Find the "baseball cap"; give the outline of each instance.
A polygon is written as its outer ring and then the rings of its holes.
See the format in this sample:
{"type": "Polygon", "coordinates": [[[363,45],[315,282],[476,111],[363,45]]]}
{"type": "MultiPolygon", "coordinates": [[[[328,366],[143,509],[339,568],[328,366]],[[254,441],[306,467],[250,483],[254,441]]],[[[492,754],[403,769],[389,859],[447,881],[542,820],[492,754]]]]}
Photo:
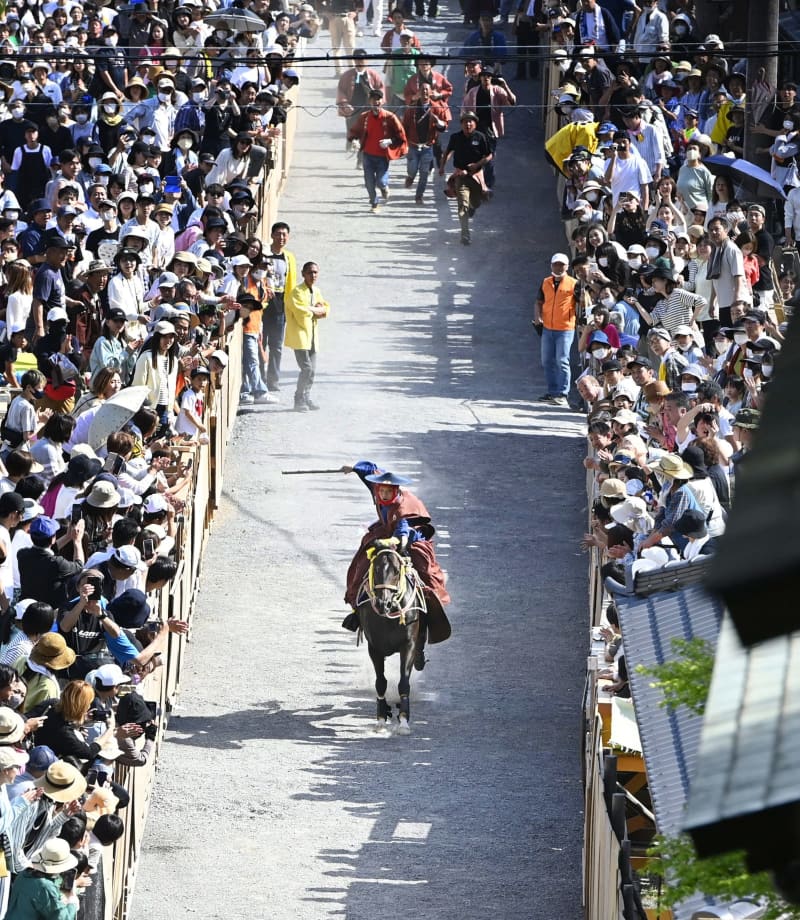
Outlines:
{"type": "MultiPolygon", "coordinates": [[[[58,523],[53,518],[42,515],[34,519],[31,525],[29,533],[34,537],[39,537],[52,538],[58,533],[59,527],[58,523]]],[[[24,499],[23,506],[22,511],[24,508],[24,499]]]]}
{"type": "Polygon", "coordinates": [[[138,569],[141,563],[141,556],[139,551],[135,546],[126,545],[115,548],[110,557],[121,565],[128,568],[138,569]]]}
{"type": "Polygon", "coordinates": [[[568,265],[570,261],[569,257],[565,254],[560,252],[556,252],[551,258],[551,264],[561,263],[567,265],[568,265]]]}

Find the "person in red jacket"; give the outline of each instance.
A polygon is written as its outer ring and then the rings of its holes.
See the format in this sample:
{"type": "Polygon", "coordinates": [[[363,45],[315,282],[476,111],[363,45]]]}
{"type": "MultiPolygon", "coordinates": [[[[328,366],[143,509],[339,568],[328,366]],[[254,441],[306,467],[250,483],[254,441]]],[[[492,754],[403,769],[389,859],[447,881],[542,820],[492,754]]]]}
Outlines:
{"type": "Polygon", "coordinates": [[[419,205],[422,201],[430,173],[434,166],[434,150],[439,133],[446,130],[449,112],[448,106],[440,102],[432,101],[432,90],[429,84],[424,83],[420,85],[418,101],[405,109],[403,116],[403,124],[408,141],[406,188],[411,188],[419,172],[419,177],[415,200],[419,205]]]}
{"type": "Polygon", "coordinates": [[[551,259],[551,275],[545,278],[540,288],[535,307],[534,325],[541,338],[541,360],[546,379],[547,391],[539,399],[560,406],[568,406],[567,397],[571,383],[570,364],[570,352],[575,333],[576,315],[576,279],[567,274],[570,258],[564,253],[555,253],[551,259]]]}
{"type": "Polygon", "coordinates": [[[379,192],[384,202],[389,198],[389,167],[392,159],[405,155],[407,151],[407,139],[402,123],[394,114],[383,109],[384,94],[377,89],[369,92],[369,110],[361,115],[349,133],[349,140],[358,141],[362,154],[364,179],[372,211],[377,211],[379,206],[378,197],[379,192]]]}

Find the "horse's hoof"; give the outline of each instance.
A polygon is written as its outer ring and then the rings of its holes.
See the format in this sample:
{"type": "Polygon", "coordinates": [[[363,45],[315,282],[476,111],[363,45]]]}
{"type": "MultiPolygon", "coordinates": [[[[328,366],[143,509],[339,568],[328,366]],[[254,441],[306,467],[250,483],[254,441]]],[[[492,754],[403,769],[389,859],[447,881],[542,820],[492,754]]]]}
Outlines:
{"type": "Polygon", "coordinates": [[[411,734],[411,728],[407,720],[401,719],[398,723],[395,732],[397,735],[406,736],[411,734]]]}
{"type": "Polygon", "coordinates": [[[391,723],[386,720],[377,720],[373,725],[373,733],[377,735],[391,735],[391,723]]]}
{"type": "Polygon", "coordinates": [[[418,653],[415,657],[413,664],[414,669],[418,671],[423,671],[427,660],[423,653],[418,653]]]}

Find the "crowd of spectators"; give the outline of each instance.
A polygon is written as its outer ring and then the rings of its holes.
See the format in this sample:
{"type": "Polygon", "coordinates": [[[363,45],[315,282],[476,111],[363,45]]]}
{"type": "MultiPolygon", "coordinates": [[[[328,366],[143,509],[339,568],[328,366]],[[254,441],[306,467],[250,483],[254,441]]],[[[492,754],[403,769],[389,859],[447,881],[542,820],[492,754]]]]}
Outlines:
{"type": "MultiPolygon", "coordinates": [[[[151,757],[161,714],[140,692],[142,679],[161,666],[171,633],[185,634],[188,624],[159,616],[158,593],[176,577],[182,553],[181,520],[190,495],[192,445],[207,441],[206,412],[228,364],[226,337],[236,320],[260,319],[269,294],[267,248],[258,237],[260,192],[270,170],[291,102],[286,95],[300,80],[290,63],[299,39],[314,37],[321,21],[308,4],[270,10],[266,0],[248,0],[229,10],[213,0],[131,3],[22,0],[3,5],[0,15],[0,360],[2,412],[0,470],[0,918],[102,918],[105,914],[102,856],[123,833],[128,798],[115,767],[142,767],[151,757]]],[[[258,374],[268,375],[263,347],[258,374]]]]}
{"type": "MultiPolygon", "coordinates": [[[[747,458],[770,389],[796,299],[794,209],[800,198],[795,162],[800,114],[794,83],[781,79],[770,98],[749,101],[745,94],[747,60],[729,56],[719,35],[699,35],[690,2],[599,3],[581,0],[576,14],[551,2],[537,20],[550,41],[546,53],[557,76],[552,99],[560,121],[546,142],[546,154],[558,171],[558,192],[568,251],[552,255],[552,271],[539,288],[534,317],[547,384],[544,402],[587,413],[590,450],[583,463],[590,476],[591,527],[582,544],[597,551],[607,588],[630,592],[639,573],[715,552],[735,495],[736,474],[747,458]],[[751,168],[760,165],[770,171],[774,187],[766,198],[729,166],[752,149],[751,168]],[[745,130],[757,141],[748,145],[745,130]]],[[[624,654],[613,604],[606,611],[601,634],[607,641],[609,692],[629,696],[624,654]]]]}

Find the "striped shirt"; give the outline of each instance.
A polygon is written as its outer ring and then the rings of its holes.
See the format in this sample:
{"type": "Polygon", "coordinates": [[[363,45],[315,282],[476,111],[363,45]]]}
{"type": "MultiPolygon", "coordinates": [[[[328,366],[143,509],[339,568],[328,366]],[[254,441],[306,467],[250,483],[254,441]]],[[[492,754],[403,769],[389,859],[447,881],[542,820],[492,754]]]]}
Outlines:
{"type": "Polygon", "coordinates": [[[661,325],[672,334],[679,325],[692,325],[692,319],[695,308],[707,306],[706,299],[682,288],[675,288],[671,294],[656,305],[651,312],[651,319],[652,325],[661,325]]]}
{"type": "Polygon", "coordinates": [[[630,130],[628,132],[633,146],[646,162],[652,174],[656,175],[658,166],[664,167],[666,163],[666,157],[660,135],[653,125],[642,122],[638,131],[630,130]]]}

